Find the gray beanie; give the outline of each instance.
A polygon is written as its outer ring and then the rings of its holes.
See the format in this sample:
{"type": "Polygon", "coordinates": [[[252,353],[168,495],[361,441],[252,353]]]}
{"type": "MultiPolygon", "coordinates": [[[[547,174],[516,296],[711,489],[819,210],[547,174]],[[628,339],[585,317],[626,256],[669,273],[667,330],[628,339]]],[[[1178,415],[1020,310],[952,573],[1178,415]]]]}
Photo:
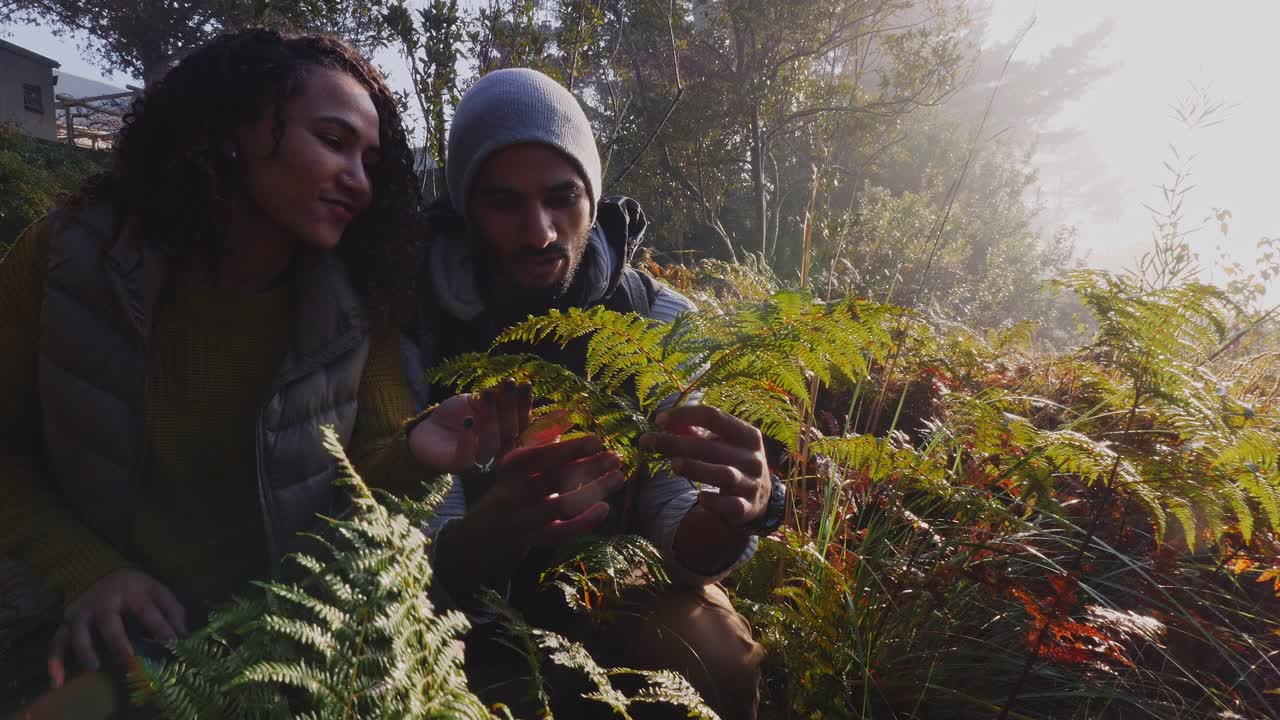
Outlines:
{"type": "Polygon", "coordinates": [[[494,152],[512,145],[532,142],[545,144],[560,151],[576,164],[589,192],[593,221],[601,183],[601,163],[593,132],[587,117],[573,94],[551,78],[535,70],[520,68],[493,71],[479,79],[463,97],[455,111],[449,132],[446,165],[446,180],[453,208],[466,217],[470,187],[483,162],[494,152]]]}

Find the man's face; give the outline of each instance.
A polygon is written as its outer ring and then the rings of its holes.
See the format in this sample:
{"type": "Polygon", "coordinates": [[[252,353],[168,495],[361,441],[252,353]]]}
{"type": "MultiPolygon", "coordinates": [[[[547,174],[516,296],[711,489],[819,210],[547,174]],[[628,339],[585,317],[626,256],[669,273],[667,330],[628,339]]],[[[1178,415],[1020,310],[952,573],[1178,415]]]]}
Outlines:
{"type": "Polygon", "coordinates": [[[502,149],[487,158],[473,180],[468,211],[476,236],[476,262],[481,272],[489,274],[489,286],[507,301],[549,306],[569,288],[585,252],[591,220],[591,200],[581,177],[570,161],[558,151],[542,144],[521,144],[502,149]]]}

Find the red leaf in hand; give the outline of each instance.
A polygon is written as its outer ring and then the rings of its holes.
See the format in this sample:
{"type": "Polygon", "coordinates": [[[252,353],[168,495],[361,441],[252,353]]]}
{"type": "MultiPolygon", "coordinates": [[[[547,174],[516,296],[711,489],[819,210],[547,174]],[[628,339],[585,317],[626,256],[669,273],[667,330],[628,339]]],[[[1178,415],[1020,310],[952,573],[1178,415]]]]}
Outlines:
{"type": "Polygon", "coordinates": [[[565,409],[556,409],[545,413],[532,421],[528,428],[521,434],[517,441],[517,447],[530,447],[555,442],[576,424],[571,412],[565,409]]]}

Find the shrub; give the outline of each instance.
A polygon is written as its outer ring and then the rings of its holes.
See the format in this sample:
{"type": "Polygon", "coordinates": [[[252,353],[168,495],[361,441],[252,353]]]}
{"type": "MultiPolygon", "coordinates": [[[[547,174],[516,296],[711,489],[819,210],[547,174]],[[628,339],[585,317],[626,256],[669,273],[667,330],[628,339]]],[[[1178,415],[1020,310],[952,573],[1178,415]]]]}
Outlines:
{"type": "Polygon", "coordinates": [[[11,126],[0,125],[0,253],[7,249],[20,232],[52,208],[60,194],[76,191],[87,178],[106,169],[109,157],[108,153],[39,140],[23,133],[11,126]]]}

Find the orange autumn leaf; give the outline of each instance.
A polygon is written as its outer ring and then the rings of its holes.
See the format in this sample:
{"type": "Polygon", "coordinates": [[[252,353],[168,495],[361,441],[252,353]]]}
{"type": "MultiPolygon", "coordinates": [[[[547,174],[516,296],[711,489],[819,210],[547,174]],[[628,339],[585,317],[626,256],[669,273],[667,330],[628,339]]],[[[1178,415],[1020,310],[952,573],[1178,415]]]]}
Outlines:
{"type": "Polygon", "coordinates": [[[1069,612],[1078,602],[1076,595],[1077,579],[1070,575],[1059,575],[1048,578],[1054,594],[1041,600],[1022,587],[1010,587],[1007,592],[1021,603],[1032,620],[1031,626],[1023,635],[1024,644],[1042,658],[1058,663],[1084,665],[1104,665],[1108,661],[1130,668],[1136,666],[1126,655],[1124,646],[1119,642],[1119,632],[1113,633],[1110,628],[1070,619],[1069,612]]]}
{"type": "Polygon", "coordinates": [[[1231,563],[1230,567],[1233,573],[1237,575],[1241,575],[1255,567],[1253,561],[1248,558],[1242,557],[1231,563]]]}
{"type": "Polygon", "coordinates": [[[777,395],[785,397],[791,397],[791,394],[784,388],[771,381],[765,380],[759,384],[766,390],[777,395]]]}
{"type": "Polygon", "coordinates": [[[1255,582],[1264,583],[1269,581],[1273,582],[1273,587],[1277,595],[1280,596],[1280,567],[1275,567],[1262,572],[1255,582]]]}
{"type": "Polygon", "coordinates": [[[530,447],[554,442],[575,425],[572,413],[566,409],[557,409],[546,413],[533,420],[529,426],[519,437],[517,441],[517,447],[530,447]]]}

